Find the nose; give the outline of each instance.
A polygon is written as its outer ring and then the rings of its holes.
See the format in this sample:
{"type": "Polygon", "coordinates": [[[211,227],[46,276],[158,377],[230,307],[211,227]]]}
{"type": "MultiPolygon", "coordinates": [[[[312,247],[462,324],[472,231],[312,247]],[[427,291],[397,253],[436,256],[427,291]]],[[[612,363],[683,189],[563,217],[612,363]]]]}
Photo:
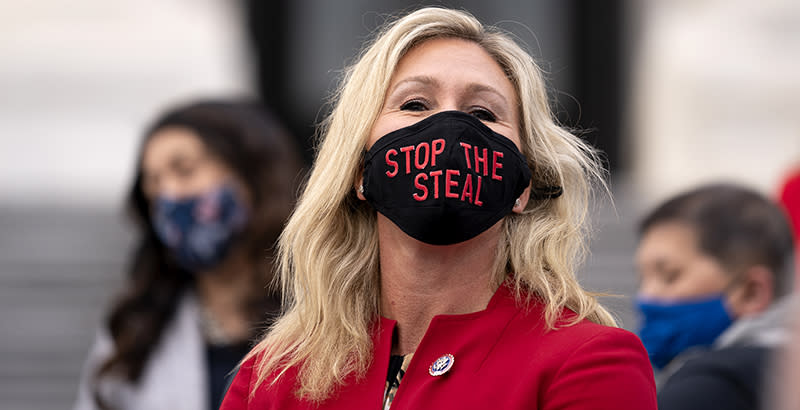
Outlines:
{"type": "Polygon", "coordinates": [[[636,295],[640,297],[649,298],[656,297],[660,295],[663,291],[661,283],[650,275],[645,272],[639,270],[638,274],[639,278],[639,287],[636,291],[636,295]]]}
{"type": "Polygon", "coordinates": [[[190,196],[191,192],[188,190],[188,186],[175,178],[163,178],[160,182],[157,188],[156,193],[158,196],[176,200],[184,199],[190,196]]]}
{"type": "Polygon", "coordinates": [[[649,299],[652,298],[657,298],[662,295],[663,291],[662,287],[657,281],[643,277],[640,281],[636,296],[649,299]]]}
{"type": "Polygon", "coordinates": [[[437,113],[445,111],[462,111],[462,108],[456,96],[444,96],[440,100],[437,109],[434,113],[437,113]]]}

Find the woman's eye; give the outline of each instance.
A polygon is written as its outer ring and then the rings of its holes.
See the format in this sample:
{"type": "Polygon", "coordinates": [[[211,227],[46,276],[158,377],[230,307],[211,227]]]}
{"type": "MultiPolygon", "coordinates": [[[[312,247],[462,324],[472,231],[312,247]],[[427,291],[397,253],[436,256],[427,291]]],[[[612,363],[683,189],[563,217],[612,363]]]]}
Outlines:
{"type": "Polygon", "coordinates": [[[427,107],[424,102],[417,100],[412,100],[402,104],[400,108],[401,110],[410,111],[423,111],[427,109],[427,107]]]}
{"type": "Polygon", "coordinates": [[[471,109],[470,114],[474,116],[480,120],[490,122],[495,122],[496,118],[494,114],[487,110],[482,108],[476,108],[472,110],[471,109]]]}

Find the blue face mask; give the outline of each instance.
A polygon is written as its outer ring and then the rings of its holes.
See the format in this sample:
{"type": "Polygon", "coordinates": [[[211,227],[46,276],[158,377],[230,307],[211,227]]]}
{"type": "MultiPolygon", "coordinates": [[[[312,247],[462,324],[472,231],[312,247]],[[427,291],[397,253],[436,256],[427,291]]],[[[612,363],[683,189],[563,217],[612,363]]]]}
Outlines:
{"type": "Polygon", "coordinates": [[[247,209],[231,187],[224,185],[197,196],[175,200],[160,196],[154,204],[153,219],[153,226],[162,243],[171,250],[173,256],[179,265],[190,272],[197,272],[214,267],[223,260],[235,235],[243,230],[248,218],[247,209]]]}
{"type": "Polygon", "coordinates": [[[688,348],[696,346],[710,346],[719,335],[731,325],[733,319],[724,306],[723,295],[719,294],[712,297],[699,300],[685,300],[673,302],[667,302],[637,298],[636,305],[642,316],[642,325],[639,335],[649,355],[651,362],[655,368],[661,369],[676,356],[688,348]]]}

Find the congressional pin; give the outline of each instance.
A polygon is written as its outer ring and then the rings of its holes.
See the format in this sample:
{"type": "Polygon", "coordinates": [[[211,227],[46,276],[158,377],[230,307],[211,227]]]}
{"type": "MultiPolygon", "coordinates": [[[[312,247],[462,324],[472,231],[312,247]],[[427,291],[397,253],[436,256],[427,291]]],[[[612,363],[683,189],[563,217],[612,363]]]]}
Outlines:
{"type": "Polygon", "coordinates": [[[434,361],[429,368],[429,374],[432,376],[439,376],[444,374],[448,372],[452,367],[454,363],[454,356],[451,354],[445,354],[434,361]]]}

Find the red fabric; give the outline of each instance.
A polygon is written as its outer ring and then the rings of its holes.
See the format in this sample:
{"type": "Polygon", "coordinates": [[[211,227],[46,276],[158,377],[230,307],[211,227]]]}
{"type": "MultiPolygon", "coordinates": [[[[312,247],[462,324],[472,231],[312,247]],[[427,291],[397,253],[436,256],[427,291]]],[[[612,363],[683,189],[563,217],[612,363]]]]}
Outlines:
{"type": "Polygon", "coordinates": [[[794,173],[790,174],[786,180],[780,192],[779,200],[786,211],[792,225],[795,239],[796,276],[800,277],[800,169],[797,169],[794,173]]]}
{"type": "MultiPolygon", "coordinates": [[[[642,344],[636,336],[625,330],[602,326],[586,321],[554,331],[544,331],[541,306],[535,306],[526,313],[517,307],[509,290],[502,285],[484,311],[463,315],[440,315],[433,319],[404,376],[391,407],[395,410],[414,409],[535,409],[559,410],[576,409],[640,410],[657,409],[653,372],[642,344]],[[439,377],[430,376],[427,369],[439,357],[449,352],[456,358],[450,371],[439,377]]],[[[256,409],[380,409],[387,375],[394,321],[381,317],[379,330],[375,332],[375,359],[363,380],[352,379],[318,407],[295,396],[297,369],[291,371],[275,386],[269,387],[264,382],[252,398],[248,398],[255,375],[252,370],[253,360],[246,362],[234,380],[221,408],[225,410],[256,409]]],[[[564,319],[575,314],[565,310],[564,319]]]]}

